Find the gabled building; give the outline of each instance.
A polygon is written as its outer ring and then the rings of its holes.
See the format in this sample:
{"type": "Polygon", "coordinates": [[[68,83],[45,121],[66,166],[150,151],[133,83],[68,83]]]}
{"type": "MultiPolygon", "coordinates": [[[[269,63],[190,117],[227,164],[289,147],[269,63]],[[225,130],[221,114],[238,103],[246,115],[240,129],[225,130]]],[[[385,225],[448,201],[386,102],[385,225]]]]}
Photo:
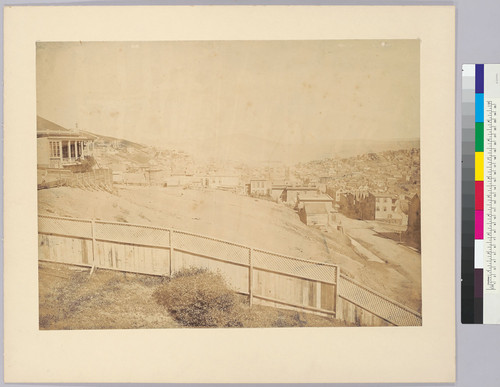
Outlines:
{"type": "Polygon", "coordinates": [[[251,179],[249,189],[250,189],[249,193],[250,195],[263,196],[271,195],[272,187],[271,181],[267,179],[251,179]]]}
{"type": "Polygon", "coordinates": [[[213,175],[201,176],[202,186],[206,188],[229,189],[233,189],[239,187],[240,183],[240,179],[238,175],[224,174],[215,174],[213,175]]]}
{"type": "Polygon", "coordinates": [[[390,222],[396,217],[397,213],[396,211],[397,207],[397,199],[394,195],[386,194],[375,194],[375,220],[387,221],[390,222]]]}
{"type": "Polygon", "coordinates": [[[63,168],[81,163],[85,158],[93,155],[93,139],[86,135],[82,135],[79,131],[67,129],[55,123],[41,117],[37,117],[37,166],[43,168],[63,168]]]}
{"type": "Polygon", "coordinates": [[[322,202],[317,202],[313,203],[305,203],[303,207],[299,211],[299,216],[302,222],[309,226],[324,226],[328,225],[329,213],[326,203],[322,202]]]}
{"type": "Polygon", "coordinates": [[[306,204],[313,203],[321,203],[325,204],[326,208],[329,210],[333,210],[334,206],[334,199],[328,195],[326,194],[299,194],[297,198],[297,205],[299,209],[303,208],[306,204]]]}
{"type": "Polygon", "coordinates": [[[282,194],[283,202],[290,203],[288,204],[296,205],[298,196],[301,195],[315,194],[319,191],[317,187],[305,186],[286,186],[282,194]]]}

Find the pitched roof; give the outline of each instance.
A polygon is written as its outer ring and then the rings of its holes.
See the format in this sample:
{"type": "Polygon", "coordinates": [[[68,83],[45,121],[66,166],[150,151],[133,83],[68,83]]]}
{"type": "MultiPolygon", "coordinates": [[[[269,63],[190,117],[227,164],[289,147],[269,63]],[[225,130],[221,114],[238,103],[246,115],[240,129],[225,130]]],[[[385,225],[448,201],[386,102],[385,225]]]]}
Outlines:
{"type": "Polygon", "coordinates": [[[70,130],[59,125],[42,117],[38,116],[37,117],[37,132],[42,131],[50,131],[63,132],[69,134],[72,132],[70,130]]]}
{"type": "Polygon", "coordinates": [[[42,117],[37,116],[37,137],[48,137],[61,139],[80,140],[87,140],[91,138],[86,135],[82,135],[79,131],[67,129],[57,124],[42,117]]]}
{"type": "Polygon", "coordinates": [[[304,205],[304,209],[307,215],[318,214],[327,214],[328,212],[325,203],[305,203],[304,205]]]}

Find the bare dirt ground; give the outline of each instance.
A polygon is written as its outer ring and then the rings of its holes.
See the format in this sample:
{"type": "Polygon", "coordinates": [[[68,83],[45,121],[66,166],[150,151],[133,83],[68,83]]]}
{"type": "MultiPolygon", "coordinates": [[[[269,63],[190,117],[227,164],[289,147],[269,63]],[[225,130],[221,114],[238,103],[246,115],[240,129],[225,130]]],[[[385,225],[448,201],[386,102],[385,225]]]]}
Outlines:
{"type": "Polygon", "coordinates": [[[371,270],[370,266],[377,265],[384,265],[386,276],[380,285],[383,289],[382,294],[396,294],[399,292],[408,296],[409,301],[405,304],[419,311],[421,307],[418,303],[413,304],[411,300],[419,300],[421,296],[421,255],[416,250],[385,236],[389,234],[397,235],[400,230],[402,231],[401,226],[389,225],[374,221],[364,221],[354,220],[344,217],[342,221],[346,234],[359,243],[375,257],[379,260],[374,259],[365,266],[366,275],[370,275],[371,270]],[[408,281],[394,281],[393,279],[399,277],[404,278],[408,281]]]}
{"type": "Polygon", "coordinates": [[[282,204],[219,190],[185,189],[174,187],[123,187],[116,187],[113,194],[101,191],[90,191],[74,188],[62,187],[39,191],[39,213],[44,214],[144,224],[152,224],[201,234],[296,257],[338,264],[343,272],[377,291],[416,310],[421,310],[420,257],[415,251],[400,245],[396,241],[375,235],[376,222],[367,222],[343,218],[342,223],[346,234],[331,227],[324,231],[306,225],[300,221],[296,212],[282,204]]]}

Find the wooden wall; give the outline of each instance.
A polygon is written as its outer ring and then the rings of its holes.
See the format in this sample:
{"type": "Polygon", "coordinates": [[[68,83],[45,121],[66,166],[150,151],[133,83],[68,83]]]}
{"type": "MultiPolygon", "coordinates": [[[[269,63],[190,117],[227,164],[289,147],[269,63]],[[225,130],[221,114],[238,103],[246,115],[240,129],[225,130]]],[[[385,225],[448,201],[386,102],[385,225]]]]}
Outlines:
{"type": "Polygon", "coordinates": [[[339,317],[344,321],[348,323],[354,324],[358,326],[395,326],[392,324],[370,312],[354,304],[343,298],[339,298],[339,317]]]}
{"type": "MultiPolygon", "coordinates": [[[[94,266],[93,255],[95,253],[95,267],[146,274],[170,276],[171,271],[174,273],[183,269],[192,267],[205,268],[211,271],[220,273],[226,280],[229,286],[236,291],[245,294],[250,294],[250,265],[238,264],[220,259],[213,259],[196,253],[174,250],[172,263],[169,248],[157,248],[105,241],[95,241],[95,252],[92,251],[92,240],[88,239],[39,234],[39,259],[56,262],[89,266],[94,266]]],[[[266,271],[262,269],[253,268],[252,285],[252,291],[255,296],[254,302],[289,309],[304,310],[301,306],[315,309],[321,309],[333,312],[335,308],[335,285],[266,271]],[[258,298],[259,296],[282,302],[275,302],[258,298]]],[[[317,310],[318,314],[327,315],[317,310]]]]}
{"type": "Polygon", "coordinates": [[[49,261],[146,274],[168,276],[187,267],[204,268],[221,274],[231,288],[238,292],[250,295],[254,303],[332,316],[358,326],[421,325],[421,315],[340,273],[338,266],[289,257],[194,234],[146,226],[100,222],[95,222],[95,226],[89,221],[50,217],[39,217],[39,259],[49,261]],[[93,245],[92,236],[96,238],[103,237],[108,239],[96,239],[93,245]],[[169,242],[173,243],[173,254],[171,250],[169,242]]]}
{"type": "Polygon", "coordinates": [[[39,260],[45,260],[49,261],[79,265],[92,266],[92,241],[90,240],[75,238],[71,238],[38,234],[39,256],[39,260]]]}

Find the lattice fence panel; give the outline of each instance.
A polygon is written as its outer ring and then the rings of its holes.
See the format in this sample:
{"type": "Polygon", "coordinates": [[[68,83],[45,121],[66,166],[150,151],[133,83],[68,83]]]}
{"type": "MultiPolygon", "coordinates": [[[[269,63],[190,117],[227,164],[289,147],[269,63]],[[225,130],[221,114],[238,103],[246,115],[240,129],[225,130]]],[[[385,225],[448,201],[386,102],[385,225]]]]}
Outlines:
{"type": "Polygon", "coordinates": [[[95,223],[95,238],[99,240],[103,240],[130,244],[134,244],[151,246],[164,247],[168,248],[170,244],[169,240],[170,236],[170,230],[152,226],[142,226],[123,223],[112,223],[97,221],[95,223]]]}
{"type": "Polygon", "coordinates": [[[59,235],[82,238],[92,238],[91,221],[87,220],[59,218],[48,216],[38,216],[38,233],[47,234],[59,235]]]}
{"type": "Polygon", "coordinates": [[[239,245],[211,238],[179,231],[175,231],[173,238],[174,238],[173,242],[174,248],[180,250],[215,258],[236,263],[247,265],[249,264],[249,249],[239,245]]]}
{"type": "Polygon", "coordinates": [[[369,289],[349,278],[341,276],[339,287],[339,295],[349,301],[374,314],[399,326],[420,326],[422,323],[422,318],[418,313],[400,305],[396,302],[385,297],[369,289]]]}

